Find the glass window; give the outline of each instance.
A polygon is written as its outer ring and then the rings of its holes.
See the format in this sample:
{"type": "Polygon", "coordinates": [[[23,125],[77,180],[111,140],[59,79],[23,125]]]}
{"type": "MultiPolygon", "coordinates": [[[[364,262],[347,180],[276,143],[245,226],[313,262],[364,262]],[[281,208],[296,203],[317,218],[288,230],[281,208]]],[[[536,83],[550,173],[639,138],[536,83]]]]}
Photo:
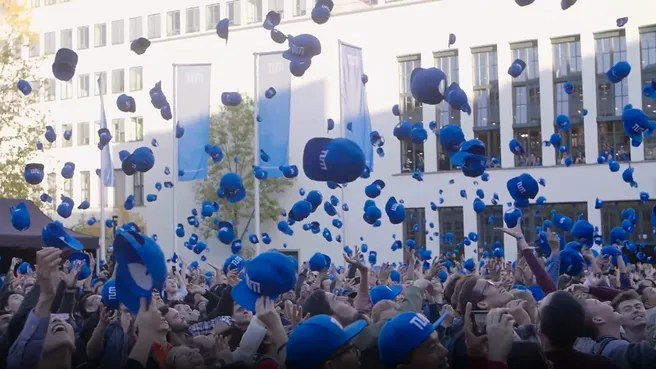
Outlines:
{"type": "Polygon", "coordinates": [[[132,117],[131,120],[132,126],[134,130],[133,132],[134,134],[134,141],[143,141],[144,136],[143,123],[143,117],[132,117]]]}
{"type": "Polygon", "coordinates": [[[501,153],[500,130],[479,130],[474,132],[477,139],[483,142],[486,148],[486,152],[488,157],[488,167],[493,168],[500,168],[501,153]],[[498,159],[498,164],[494,164],[492,161],[492,157],[498,159]]]}
{"type": "Polygon", "coordinates": [[[94,87],[95,94],[97,97],[100,93],[98,83],[97,81],[100,79],[100,85],[102,89],[102,93],[103,95],[107,94],[107,72],[96,72],[95,74],[94,83],[94,87]]]}
{"type": "Polygon", "coordinates": [[[44,80],[44,100],[47,101],[54,101],[56,98],[56,80],[53,78],[48,78],[44,80]]]}
{"type": "Polygon", "coordinates": [[[31,7],[34,8],[39,7],[41,2],[41,0],[31,0],[31,7]]]}
{"type": "Polygon", "coordinates": [[[73,42],[72,29],[66,29],[60,31],[60,39],[61,47],[64,48],[73,49],[73,42]]]}
{"type": "Polygon", "coordinates": [[[67,179],[64,179],[64,183],[63,192],[64,196],[66,196],[70,198],[73,198],[73,179],[71,178],[67,179]]]}
{"type": "Polygon", "coordinates": [[[133,175],[133,191],[135,206],[144,206],[144,191],[143,172],[138,172],[133,175]]]}
{"type": "Polygon", "coordinates": [[[186,8],[186,33],[194,33],[200,31],[200,18],[199,7],[195,7],[191,8],[186,8]]]}
{"type": "Polygon", "coordinates": [[[11,57],[12,57],[16,60],[20,60],[22,59],[23,45],[23,40],[19,38],[18,38],[14,40],[12,53],[11,57]]]}
{"type": "Polygon", "coordinates": [[[234,25],[237,26],[241,24],[241,8],[240,0],[235,0],[233,1],[228,1],[226,4],[227,17],[230,21],[230,25],[234,25]]]}
{"type": "Polygon", "coordinates": [[[578,35],[576,36],[569,36],[559,39],[555,39],[552,46],[553,54],[554,78],[554,100],[555,114],[554,119],[560,115],[565,115],[569,117],[572,124],[583,123],[583,118],[582,114],[583,106],[583,89],[581,69],[581,58],[580,39],[578,35]],[[563,87],[565,82],[569,82],[574,85],[574,91],[571,95],[566,94],[563,87]]]}
{"type": "Polygon", "coordinates": [[[284,0],[268,0],[269,2],[269,6],[268,10],[270,11],[274,11],[280,14],[281,18],[284,18],[284,0]]]}
{"type": "MultiPolygon", "coordinates": [[[[454,82],[459,83],[459,78],[458,55],[456,50],[437,54],[435,58],[435,62],[436,68],[441,69],[446,74],[447,80],[447,86],[454,82]]],[[[460,118],[461,112],[452,108],[446,101],[444,101],[436,106],[436,122],[438,127],[442,127],[450,123],[460,125],[460,118]]]]}
{"type": "Polygon", "coordinates": [[[142,17],[134,17],[129,19],[129,40],[130,42],[143,36],[143,26],[142,17]]]}
{"type": "Polygon", "coordinates": [[[503,218],[503,207],[500,205],[488,205],[483,212],[477,214],[477,231],[479,239],[477,244],[478,246],[479,259],[483,251],[492,252],[497,242],[503,247],[504,243],[503,233],[495,230],[495,228],[500,228],[504,227],[503,218]]]}
{"type": "MultiPolygon", "coordinates": [[[[646,245],[649,249],[653,249],[653,247],[656,242],[652,229],[651,218],[651,210],[656,205],[656,201],[652,200],[643,203],[636,201],[604,201],[604,205],[601,211],[601,229],[605,242],[611,243],[610,234],[611,230],[616,227],[620,227],[623,220],[621,214],[623,210],[630,208],[634,209],[636,213],[636,219],[634,231],[627,235],[626,239],[633,242],[638,245],[646,245]]],[[[635,258],[634,255],[627,253],[628,258],[635,258]]],[[[645,251],[646,255],[652,253],[645,251]]],[[[636,259],[629,262],[635,263],[636,259]]]]}
{"type": "Polygon", "coordinates": [[[206,5],[205,15],[206,21],[206,30],[211,30],[215,29],[217,23],[221,20],[220,15],[220,4],[217,3],[215,4],[206,5]]]}
{"type": "Polygon", "coordinates": [[[416,242],[416,246],[415,251],[426,246],[426,236],[425,232],[426,228],[425,217],[425,208],[405,208],[405,213],[406,215],[403,224],[403,242],[404,262],[411,264],[412,262],[410,257],[409,248],[405,247],[407,240],[413,240],[416,242]]]}
{"type": "Polygon", "coordinates": [[[494,127],[498,129],[500,119],[499,110],[499,98],[498,75],[497,57],[496,46],[492,46],[478,51],[473,51],[474,92],[474,105],[473,109],[474,119],[474,128],[481,127],[494,127]]]}
{"type": "MultiPolygon", "coordinates": [[[[656,79],[656,31],[649,32],[644,32],[640,34],[641,56],[641,67],[643,85],[650,84],[653,79],[656,79]]],[[[643,111],[652,119],[656,119],[656,105],[651,97],[643,96],[643,111]]]]}
{"type": "Polygon", "coordinates": [[[86,201],[90,202],[90,172],[88,171],[82,171],[80,172],[81,184],[81,201],[86,201]]]}
{"type": "Polygon", "coordinates": [[[127,197],[125,191],[126,193],[126,186],[125,184],[126,180],[126,176],[122,169],[115,169],[114,172],[115,181],[114,192],[114,208],[123,208],[124,203],[127,197]]]}
{"type": "Polygon", "coordinates": [[[29,57],[36,57],[40,56],[40,38],[38,34],[34,34],[30,39],[29,49],[28,53],[29,57]]]}
{"type": "Polygon", "coordinates": [[[606,75],[607,71],[618,62],[622,61],[626,61],[626,40],[622,29],[614,36],[603,37],[596,39],[596,72],[598,117],[610,117],[621,116],[625,105],[629,103],[628,96],[628,80],[626,79],[616,84],[610,83],[606,75]]]}
{"type": "Polygon", "coordinates": [[[534,127],[518,128],[514,129],[514,137],[521,144],[525,151],[525,155],[519,156],[515,154],[515,164],[517,167],[532,166],[542,166],[542,159],[541,157],[542,153],[541,149],[542,145],[541,134],[541,126],[534,127]]]}
{"type": "Polygon", "coordinates": [[[73,97],[73,79],[72,79],[68,81],[60,81],[61,91],[61,100],[70,99],[73,97]]]}
{"type": "Polygon", "coordinates": [[[539,68],[537,42],[531,42],[532,46],[517,48],[512,50],[513,60],[518,59],[525,61],[526,67],[523,73],[518,77],[512,80],[513,91],[514,117],[514,124],[531,124],[540,125],[540,103],[539,68]]]}
{"type": "Polygon", "coordinates": [[[262,22],[262,0],[244,0],[247,1],[247,24],[262,22]]]}
{"type": "Polygon", "coordinates": [[[117,93],[123,93],[125,89],[124,87],[125,77],[125,73],[124,69],[118,69],[112,71],[112,93],[116,94],[117,93]]]}
{"type": "Polygon", "coordinates": [[[52,209],[55,210],[57,206],[58,199],[57,190],[57,174],[55,173],[49,173],[47,176],[48,194],[52,199],[52,209]]]}
{"type": "Polygon", "coordinates": [[[88,74],[84,74],[82,75],[78,75],[78,98],[87,97],[89,96],[89,76],[88,74]]]}
{"type": "MultiPolygon", "coordinates": [[[[410,75],[414,69],[421,66],[421,62],[420,55],[413,55],[399,58],[399,96],[401,115],[401,121],[409,121],[410,123],[421,122],[423,118],[421,103],[413,98],[410,91],[410,75]]],[[[424,171],[424,144],[414,144],[409,140],[405,140],[401,142],[401,171],[407,173],[417,171],[424,171]]]]}
{"type": "Polygon", "coordinates": [[[306,15],[307,7],[306,0],[293,0],[294,6],[294,16],[302,16],[306,15]]]}
{"type": "Polygon", "coordinates": [[[112,125],[111,129],[113,138],[112,139],[113,142],[122,143],[126,142],[125,141],[125,120],[122,118],[118,119],[112,119],[112,125]]]}
{"type": "Polygon", "coordinates": [[[581,79],[578,79],[570,81],[574,88],[572,94],[569,95],[565,92],[564,87],[565,82],[559,82],[554,85],[555,109],[555,118],[559,115],[564,115],[569,116],[572,124],[583,123],[583,118],[582,114],[583,106],[583,87],[581,79]]]}
{"type": "Polygon", "coordinates": [[[180,35],[180,13],[177,9],[176,11],[171,11],[167,12],[167,36],[173,36],[180,35]]]}
{"type": "Polygon", "coordinates": [[[46,32],[44,35],[44,55],[51,55],[55,53],[56,51],[56,36],[55,32],[46,32]]]}
{"type": "Polygon", "coordinates": [[[45,0],[45,5],[55,5],[57,0],[45,0]]]}
{"type": "Polygon", "coordinates": [[[148,37],[149,39],[153,39],[160,38],[161,36],[161,14],[157,13],[158,14],[152,14],[148,16],[148,37]]]}
{"type": "Polygon", "coordinates": [[[102,47],[106,46],[107,42],[107,39],[106,24],[104,23],[100,24],[96,24],[94,27],[94,47],[102,47]]]}
{"type": "Polygon", "coordinates": [[[130,91],[137,91],[142,90],[143,86],[143,84],[142,67],[131,67],[130,70],[130,91]]]}
{"type": "Polygon", "coordinates": [[[607,157],[607,159],[611,158],[617,161],[630,161],[630,150],[631,146],[629,137],[625,135],[622,121],[598,122],[599,155],[603,155],[607,157]]]}
{"type": "Polygon", "coordinates": [[[560,132],[561,138],[561,145],[566,146],[567,150],[563,153],[560,153],[560,148],[551,148],[554,150],[556,158],[556,163],[563,165],[565,164],[565,160],[568,156],[572,156],[572,164],[585,164],[586,157],[585,154],[585,145],[584,124],[572,124],[570,130],[567,132],[560,132]]]}
{"type": "Polygon", "coordinates": [[[112,44],[115,45],[124,43],[124,30],[125,32],[124,20],[116,20],[112,22],[112,44]]]}
{"type": "Polygon", "coordinates": [[[90,131],[89,122],[81,122],[77,124],[76,134],[77,138],[77,145],[80,146],[86,146],[90,144],[90,131]]]}
{"type": "Polygon", "coordinates": [[[464,239],[464,232],[463,209],[462,207],[438,207],[439,227],[439,234],[440,250],[441,254],[445,254],[447,252],[451,252],[458,251],[459,255],[463,255],[464,250],[462,246],[458,246],[458,243],[464,239]],[[446,236],[449,233],[453,235],[453,240],[450,242],[447,241],[446,236]]]}
{"type": "Polygon", "coordinates": [[[97,120],[95,121],[94,122],[94,128],[92,132],[93,138],[93,142],[94,144],[98,144],[99,143],[99,139],[98,132],[100,130],[101,126],[101,121],[97,120]]]}
{"type": "Polygon", "coordinates": [[[73,128],[73,125],[71,124],[65,124],[63,125],[62,126],[62,146],[63,148],[72,147],[73,145],[73,141],[69,139],[70,140],[66,140],[63,136],[64,131],[71,130],[72,132],[73,128]]]}
{"type": "MultiPolygon", "coordinates": [[[[535,204],[530,204],[529,209],[523,210],[523,220],[522,218],[525,239],[530,243],[535,241],[537,237],[536,228],[542,226],[544,220],[552,220],[551,212],[554,211],[559,214],[569,217],[575,222],[581,217],[583,219],[587,219],[587,204],[584,202],[573,202],[571,203],[548,203],[545,207],[535,204]]],[[[573,240],[570,232],[558,232],[565,237],[565,243],[573,240]]],[[[604,207],[606,206],[604,202],[604,207]]]]}
{"type": "Polygon", "coordinates": [[[84,26],[82,27],[78,27],[77,32],[77,46],[78,50],[88,49],[89,47],[89,28],[88,26],[84,26]]]}

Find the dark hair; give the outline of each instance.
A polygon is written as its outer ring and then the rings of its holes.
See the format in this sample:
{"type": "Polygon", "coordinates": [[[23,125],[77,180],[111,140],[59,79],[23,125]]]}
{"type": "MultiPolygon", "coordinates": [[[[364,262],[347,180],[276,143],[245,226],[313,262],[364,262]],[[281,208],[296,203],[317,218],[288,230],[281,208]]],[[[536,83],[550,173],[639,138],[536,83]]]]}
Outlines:
{"type": "Polygon", "coordinates": [[[169,312],[170,308],[170,307],[166,305],[163,305],[159,307],[159,310],[162,316],[164,317],[169,312]]]}
{"type": "Polygon", "coordinates": [[[512,347],[507,359],[508,369],[522,369],[526,368],[537,369],[550,369],[550,365],[539,344],[531,341],[516,341],[512,343],[512,347]]]}
{"type": "Polygon", "coordinates": [[[547,337],[554,348],[561,349],[571,349],[578,337],[583,336],[584,328],[585,312],[582,304],[568,292],[562,291],[557,291],[548,296],[549,300],[541,307],[540,314],[540,326],[543,334],[547,337]]]}
{"type": "Polygon", "coordinates": [[[308,314],[313,316],[318,315],[334,315],[326,296],[326,292],[320,289],[314,291],[306,300],[302,307],[303,315],[308,314]]]}
{"type": "Polygon", "coordinates": [[[461,275],[457,274],[452,274],[454,275],[449,276],[445,282],[445,286],[443,295],[445,300],[448,304],[452,305],[451,300],[455,290],[457,282],[461,279],[461,275]]]}
{"type": "Polygon", "coordinates": [[[624,291],[619,294],[612,300],[611,305],[616,312],[618,311],[618,308],[621,303],[627,301],[631,300],[635,300],[642,301],[642,300],[639,294],[634,290],[626,290],[628,291],[624,291]]]}
{"type": "Polygon", "coordinates": [[[459,315],[464,316],[467,303],[471,303],[474,310],[479,308],[477,306],[484,298],[483,294],[474,290],[475,287],[480,277],[476,275],[467,275],[460,278],[457,282],[452,299],[451,297],[452,304],[451,304],[459,315]],[[457,303],[454,307],[453,303],[457,303]]]}

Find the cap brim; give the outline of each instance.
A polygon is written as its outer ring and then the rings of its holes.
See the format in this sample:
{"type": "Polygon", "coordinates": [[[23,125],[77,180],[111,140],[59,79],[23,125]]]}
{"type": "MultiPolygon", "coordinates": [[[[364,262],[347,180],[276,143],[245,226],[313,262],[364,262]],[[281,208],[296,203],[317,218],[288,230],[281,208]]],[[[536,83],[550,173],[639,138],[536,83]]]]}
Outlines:
{"type": "Polygon", "coordinates": [[[359,320],[344,328],[344,340],[343,344],[345,344],[350,341],[364,330],[368,324],[365,320],[359,320]]]}
{"type": "Polygon", "coordinates": [[[76,239],[70,235],[66,235],[63,241],[68,247],[72,249],[77,251],[81,251],[83,248],[82,244],[76,239]]]}
{"type": "Polygon", "coordinates": [[[391,299],[393,300],[401,294],[403,290],[403,286],[401,285],[394,285],[390,287],[391,291],[393,292],[392,297],[391,299]]]}
{"type": "Polygon", "coordinates": [[[241,280],[232,290],[231,295],[234,301],[234,302],[248,310],[255,313],[255,306],[257,300],[260,296],[249,289],[247,284],[245,280],[241,280]]]}
{"type": "Polygon", "coordinates": [[[451,164],[460,167],[464,167],[466,159],[472,156],[472,154],[465,151],[460,151],[451,155],[450,158],[451,164]]]}
{"type": "Polygon", "coordinates": [[[122,161],[121,166],[123,171],[126,175],[130,176],[136,173],[136,171],[133,167],[132,165],[134,156],[132,154],[128,156],[122,161]]]}
{"type": "Polygon", "coordinates": [[[448,313],[444,313],[446,314],[441,315],[439,319],[434,323],[433,324],[434,329],[438,329],[441,325],[444,320],[448,317],[448,313]]]}

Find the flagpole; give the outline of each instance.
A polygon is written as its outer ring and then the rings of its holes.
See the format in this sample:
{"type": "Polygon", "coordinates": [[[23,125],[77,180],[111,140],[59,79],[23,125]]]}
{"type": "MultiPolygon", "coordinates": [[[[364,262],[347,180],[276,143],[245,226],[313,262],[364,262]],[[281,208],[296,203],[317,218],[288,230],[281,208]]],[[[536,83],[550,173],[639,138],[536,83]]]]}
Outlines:
{"type": "MultiPolygon", "coordinates": [[[[106,228],[105,224],[106,218],[105,209],[106,205],[105,190],[106,189],[104,172],[107,164],[105,159],[104,148],[99,150],[101,158],[100,165],[101,170],[100,177],[100,226],[99,249],[99,253],[97,253],[96,262],[96,272],[100,271],[100,260],[106,260],[106,228]]],[[[103,123],[103,119],[107,120],[103,113],[104,108],[102,98],[102,88],[101,79],[97,79],[97,83],[99,90],[99,94],[101,98],[101,127],[103,123]]],[[[95,135],[99,135],[97,131],[95,135]]]]}
{"type": "MultiPolygon", "coordinates": [[[[339,70],[340,92],[340,106],[339,104],[340,112],[340,137],[344,138],[345,132],[345,125],[341,100],[341,85],[343,82],[342,59],[342,44],[341,40],[338,40],[338,66],[339,70]]],[[[342,221],[342,236],[343,244],[347,245],[347,232],[346,211],[344,211],[342,207],[341,215],[342,221]]],[[[341,184],[339,184],[341,189],[341,198],[342,206],[346,203],[345,200],[345,195],[344,186],[341,184]]]]}
{"type": "Polygon", "coordinates": [[[172,230],[173,236],[172,240],[173,244],[173,251],[177,254],[178,251],[176,230],[177,226],[177,207],[178,209],[176,198],[178,174],[178,148],[176,136],[176,130],[175,126],[177,121],[177,65],[173,64],[172,74],[173,78],[172,84],[173,88],[173,95],[172,99],[173,105],[173,110],[172,114],[173,118],[172,141],[172,149],[173,157],[171,170],[173,187],[172,188],[173,214],[173,225],[172,230]]]}
{"type": "MultiPolygon", "coordinates": [[[[259,125],[257,120],[258,112],[258,102],[259,98],[258,83],[258,66],[259,54],[254,53],[254,122],[253,149],[254,161],[253,165],[258,165],[259,161],[259,125]]],[[[255,232],[258,238],[261,238],[260,225],[260,182],[256,177],[254,180],[254,210],[255,232]]],[[[260,254],[261,250],[260,241],[256,245],[256,255],[260,254]]]]}

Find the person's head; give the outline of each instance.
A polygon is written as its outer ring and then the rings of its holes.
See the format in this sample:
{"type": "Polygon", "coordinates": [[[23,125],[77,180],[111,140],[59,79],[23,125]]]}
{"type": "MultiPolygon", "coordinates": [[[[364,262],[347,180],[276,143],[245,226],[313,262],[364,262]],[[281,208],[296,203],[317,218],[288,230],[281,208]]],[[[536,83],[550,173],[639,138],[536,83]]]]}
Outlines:
{"type": "Polygon", "coordinates": [[[317,315],[299,324],[289,337],[287,348],[286,366],[291,369],[300,368],[316,368],[327,369],[358,368],[360,364],[358,351],[350,341],[366,327],[366,321],[358,321],[344,328],[335,318],[327,315],[317,315]]]}
{"type": "Polygon", "coordinates": [[[53,314],[50,319],[50,321],[42,349],[42,355],[47,355],[56,351],[67,350],[71,352],[75,349],[75,332],[73,328],[66,320],[62,319],[57,315],[53,314]]]}
{"type": "Polygon", "coordinates": [[[472,303],[473,310],[490,310],[494,308],[498,308],[505,307],[513,298],[512,294],[504,290],[491,281],[480,277],[476,275],[468,275],[462,277],[457,283],[458,294],[453,294],[458,298],[454,301],[457,301],[456,311],[463,317],[467,303],[472,303]]]}
{"type": "Polygon", "coordinates": [[[166,360],[166,369],[196,369],[203,366],[205,362],[200,352],[196,349],[184,346],[176,347],[169,351],[166,360]]]}
{"type": "Polygon", "coordinates": [[[656,309],[650,309],[647,314],[647,323],[645,327],[645,337],[651,347],[656,347],[656,309]]]}
{"type": "Polygon", "coordinates": [[[436,328],[424,315],[412,312],[406,312],[398,315],[386,322],[381,331],[378,340],[378,348],[381,363],[390,368],[405,369],[442,368],[446,366],[448,352],[440,343],[436,328]]]}
{"type": "Polygon", "coordinates": [[[166,281],[165,285],[164,290],[167,294],[176,294],[178,291],[178,285],[175,279],[173,278],[168,278],[166,281]]]}
{"type": "Polygon", "coordinates": [[[452,304],[451,301],[452,297],[454,294],[457,283],[461,276],[460,274],[453,274],[449,276],[448,276],[446,282],[445,280],[444,294],[444,298],[445,302],[454,305],[455,301],[452,304]]]}
{"type": "Polygon", "coordinates": [[[383,300],[376,303],[373,307],[371,311],[371,318],[374,323],[381,321],[385,321],[391,319],[399,313],[400,307],[398,303],[394,301],[390,300],[383,300]]]}
{"type": "Polygon", "coordinates": [[[164,306],[159,309],[161,314],[166,320],[172,332],[182,332],[188,330],[189,326],[186,320],[176,309],[164,306]]]}
{"type": "Polygon", "coordinates": [[[590,298],[583,303],[585,311],[586,327],[587,331],[588,331],[586,335],[594,339],[607,335],[612,336],[619,335],[622,316],[614,310],[610,303],[603,303],[596,299],[590,298]]]}
{"type": "Polygon", "coordinates": [[[617,295],[613,300],[611,304],[614,310],[621,315],[621,324],[626,329],[644,329],[646,322],[646,311],[643,303],[638,293],[633,290],[628,290],[617,295]]]}
{"type": "Polygon", "coordinates": [[[189,305],[182,303],[178,303],[174,305],[174,309],[178,311],[182,317],[183,318],[187,321],[189,321],[190,315],[192,311],[191,307],[189,305]]]}
{"type": "Polygon", "coordinates": [[[9,296],[6,309],[10,312],[15,314],[18,310],[22,302],[23,302],[24,296],[20,294],[14,293],[9,296]]]}
{"type": "Polygon", "coordinates": [[[527,368],[536,369],[551,369],[549,362],[541,348],[539,343],[528,341],[514,341],[511,350],[508,355],[507,360],[508,369],[523,369],[527,368]]]}
{"type": "Polygon", "coordinates": [[[343,325],[347,325],[361,318],[358,311],[346,302],[346,300],[326,291],[320,290],[316,290],[307,298],[303,306],[303,310],[304,314],[317,315],[329,315],[334,317],[343,325]]]}
{"type": "Polygon", "coordinates": [[[87,316],[99,310],[102,303],[102,296],[94,294],[84,294],[80,299],[80,307],[87,316]]]}
{"type": "Polygon", "coordinates": [[[642,281],[648,283],[642,283],[637,291],[640,295],[644,305],[646,309],[650,309],[656,307],[656,287],[651,286],[652,281],[642,281]]]}
{"type": "Polygon", "coordinates": [[[252,312],[237,304],[234,304],[232,317],[236,325],[241,326],[245,326],[249,324],[253,316],[252,312]]]}
{"type": "Polygon", "coordinates": [[[523,300],[527,302],[527,312],[531,319],[533,323],[537,322],[538,312],[538,305],[534,297],[531,292],[524,290],[518,290],[516,289],[511,291],[511,293],[515,299],[519,299],[523,300]]]}
{"type": "Polygon", "coordinates": [[[159,333],[167,334],[171,329],[169,324],[166,318],[165,319],[165,314],[169,312],[169,307],[165,305],[158,307],[159,312],[160,310],[161,319],[160,317],[159,333]]]}
{"type": "Polygon", "coordinates": [[[567,292],[563,291],[557,291],[546,296],[540,305],[538,326],[538,330],[544,346],[553,349],[567,350],[572,348],[577,338],[583,336],[584,328],[585,312],[583,307],[577,299],[567,292]]]}

